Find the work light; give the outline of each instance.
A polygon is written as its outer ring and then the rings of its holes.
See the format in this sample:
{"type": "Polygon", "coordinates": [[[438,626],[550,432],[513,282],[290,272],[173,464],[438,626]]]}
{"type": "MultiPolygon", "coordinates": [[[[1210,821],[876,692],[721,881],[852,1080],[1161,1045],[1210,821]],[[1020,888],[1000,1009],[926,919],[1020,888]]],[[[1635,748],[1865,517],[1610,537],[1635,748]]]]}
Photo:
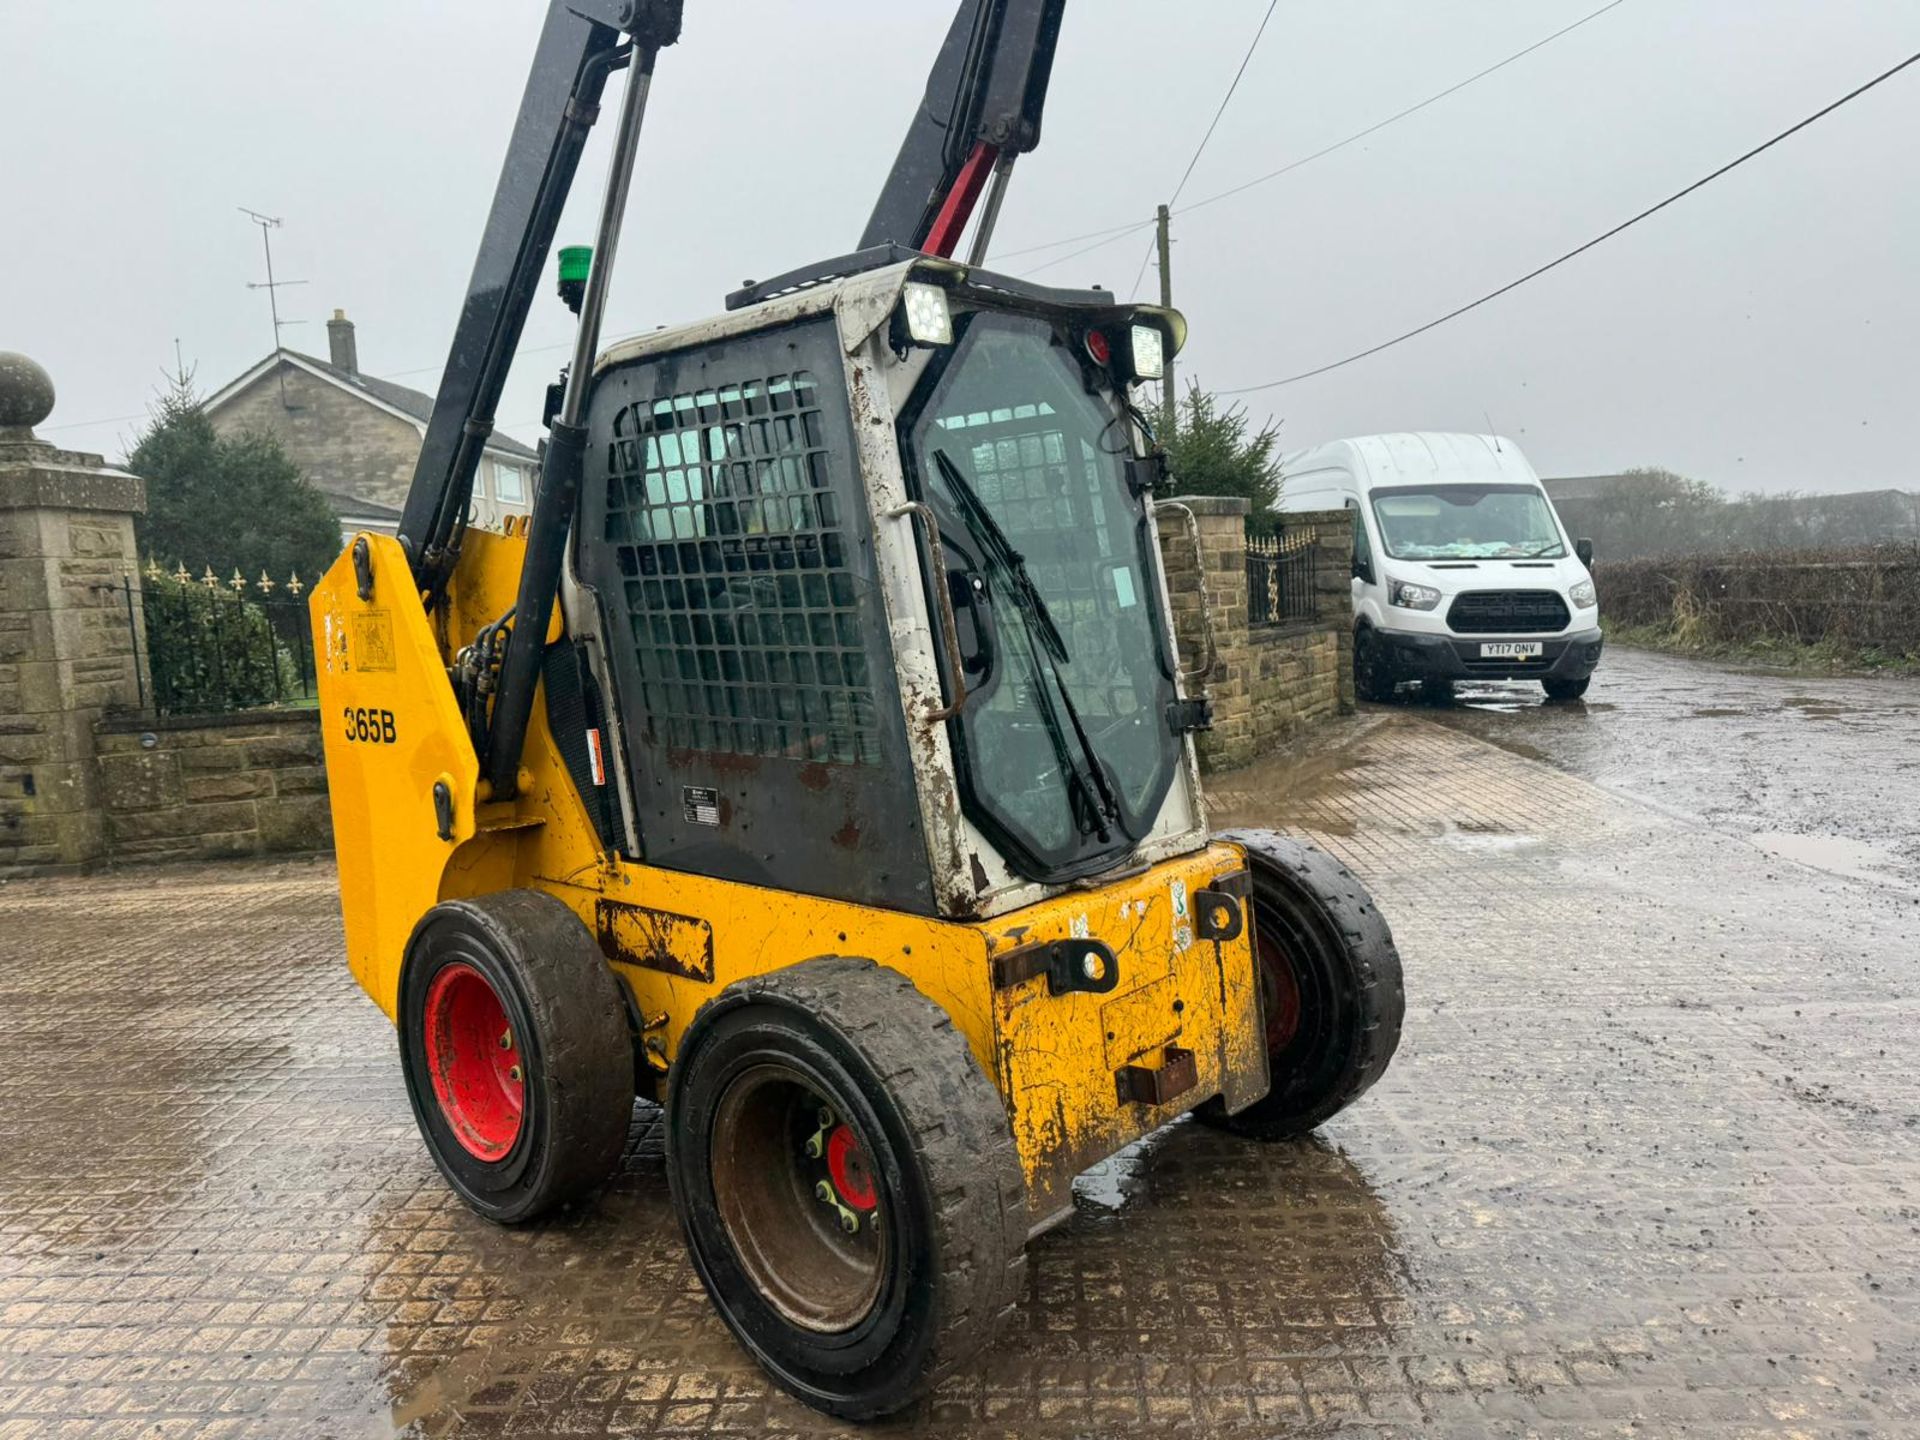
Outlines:
{"type": "Polygon", "coordinates": [[[953,339],[952,321],[946,291],[937,285],[920,282],[909,282],[903,286],[903,302],[908,337],[914,344],[932,346],[952,344],[953,339]]]}
{"type": "Polygon", "coordinates": [[[1133,375],[1137,379],[1159,379],[1165,376],[1164,338],[1157,326],[1133,324],[1130,333],[1133,375]]]}

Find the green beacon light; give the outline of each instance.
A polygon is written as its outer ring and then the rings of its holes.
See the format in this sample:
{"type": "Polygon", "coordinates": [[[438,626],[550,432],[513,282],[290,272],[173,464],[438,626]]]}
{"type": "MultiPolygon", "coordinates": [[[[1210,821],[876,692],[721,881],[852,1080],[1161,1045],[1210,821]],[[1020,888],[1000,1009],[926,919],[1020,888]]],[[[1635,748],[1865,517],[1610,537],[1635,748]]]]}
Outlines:
{"type": "Polygon", "coordinates": [[[559,251],[558,289],[560,296],[574,314],[578,315],[583,299],[592,259],[592,248],[588,246],[566,246],[559,251]]]}

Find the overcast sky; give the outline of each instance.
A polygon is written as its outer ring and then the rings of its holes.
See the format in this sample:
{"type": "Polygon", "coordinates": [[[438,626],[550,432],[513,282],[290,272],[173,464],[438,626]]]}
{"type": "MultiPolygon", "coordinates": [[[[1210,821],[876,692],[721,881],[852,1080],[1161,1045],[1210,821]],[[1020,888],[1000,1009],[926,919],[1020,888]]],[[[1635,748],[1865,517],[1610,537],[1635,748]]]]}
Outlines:
{"type": "MultiPolygon", "coordinates": [[[[0,0],[0,343],[45,363],[61,395],[46,436],[71,447],[123,454],[179,342],[204,391],[218,387],[271,349],[259,235],[236,206],[281,216],[275,260],[293,347],[326,355],[325,319],[339,306],[356,321],[363,370],[435,388],[545,5],[536,0],[190,0],[97,7],[56,0],[0,0]]],[[[1393,429],[1499,429],[1550,476],[1660,464],[1737,489],[1920,487],[1911,428],[1920,395],[1920,65],[1748,165],[1564,268],[1423,337],[1320,378],[1246,397],[1255,416],[1280,418],[1287,447],[1393,429]]],[[[1331,361],[1435,317],[1606,229],[1920,49],[1920,0],[1627,0],[1580,29],[1355,146],[1176,220],[1175,297],[1194,329],[1182,366],[1211,388],[1251,385],[1331,361]]],[[[688,0],[684,42],[661,60],[611,302],[609,336],[702,316],[734,285],[853,248],[952,12],[947,0],[688,0]]],[[[1175,186],[1266,9],[1266,0],[1073,0],[1061,43],[1041,149],[1017,170],[995,254],[1150,216],[1175,186]]],[[[1181,198],[1185,205],[1272,170],[1442,89],[1597,8],[1603,0],[1281,0],[1242,84],[1181,198]]],[[[571,319],[544,285],[498,419],[508,433],[536,440],[540,390],[562,359],[571,319]]],[[[1130,290],[1146,249],[1144,231],[1037,272],[1041,280],[1130,290]]],[[[605,162],[602,132],[583,167],[561,240],[589,241],[605,162]]],[[[1018,274],[1078,246],[1006,259],[1018,274]]]]}

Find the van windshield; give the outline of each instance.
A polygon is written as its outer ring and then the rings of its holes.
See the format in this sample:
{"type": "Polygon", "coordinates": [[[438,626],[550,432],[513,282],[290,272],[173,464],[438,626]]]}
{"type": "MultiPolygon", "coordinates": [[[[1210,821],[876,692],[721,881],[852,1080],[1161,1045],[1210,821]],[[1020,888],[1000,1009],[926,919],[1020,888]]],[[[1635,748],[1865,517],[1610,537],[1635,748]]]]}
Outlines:
{"type": "Polygon", "coordinates": [[[1371,501],[1384,548],[1393,558],[1418,560],[1506,558],[1561,558],[1567,553],[1562,534],[1543,492],[1538,487],[1518,484],[1382,487],[1371,492],[1371,501]]]}

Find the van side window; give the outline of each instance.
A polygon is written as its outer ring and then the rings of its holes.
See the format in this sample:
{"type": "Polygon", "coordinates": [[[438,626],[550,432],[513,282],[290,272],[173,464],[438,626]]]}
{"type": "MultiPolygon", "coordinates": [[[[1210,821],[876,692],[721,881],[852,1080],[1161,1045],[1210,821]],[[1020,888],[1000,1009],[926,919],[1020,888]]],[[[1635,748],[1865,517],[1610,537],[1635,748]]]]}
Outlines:
{"type": "Polygon", "coordinates": [[[1371,582],[1373,563],[1370,540],[1364,516],[1360,511],[1358,502],[1350,498],[1346,502],[1346,506],[1353,515],[1353,557],[1356,571],[1371,582]]]}

